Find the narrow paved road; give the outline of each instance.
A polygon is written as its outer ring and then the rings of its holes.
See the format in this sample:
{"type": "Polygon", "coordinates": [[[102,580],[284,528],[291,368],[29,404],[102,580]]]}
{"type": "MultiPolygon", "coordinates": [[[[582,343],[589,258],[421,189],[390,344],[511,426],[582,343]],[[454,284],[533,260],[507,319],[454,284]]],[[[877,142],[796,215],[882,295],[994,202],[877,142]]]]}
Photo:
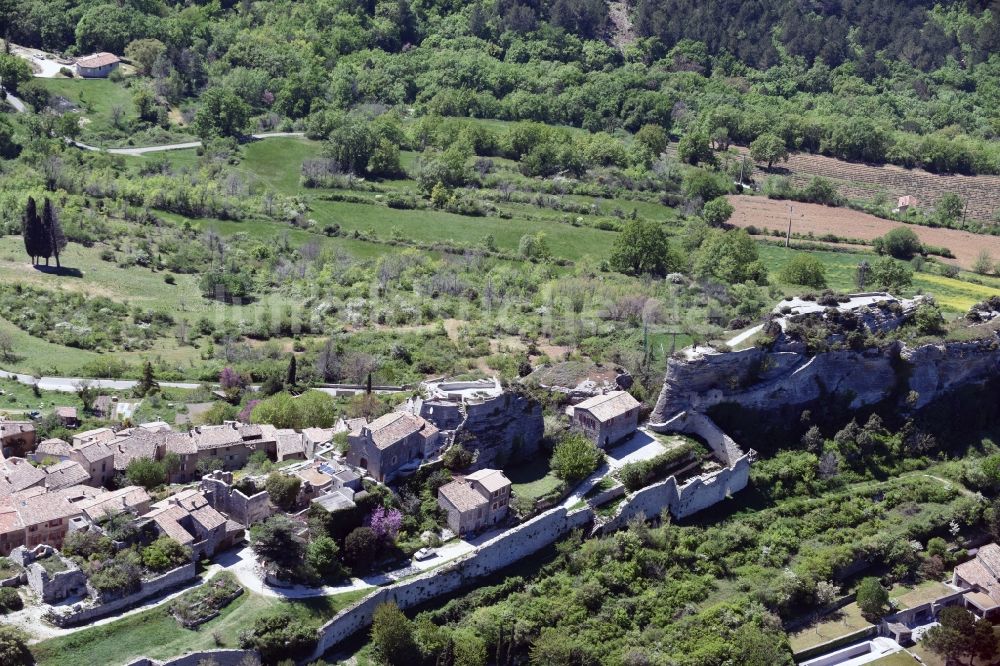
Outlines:
{"type": "Polygon", "coordinates": [[[19,113],[25,113],[27,110],[25,103],[20,99],[4,89],[6,95],[5,100],[19,113]]]}
{"type": "Polygon", "coordinates": [[[734,348],[763,329],[764,325],[760,324],[749,329],[727,341],[727,346],[734,348]]]}
{"type": "MultiPolygon", "coordinates": [[[[96,152],[106,152],[110,154],[133,156],[139,156],[150,153],[197,148],[203,145],[201,141],[167,144],[155,146],[128,148],[102,148],[70,140],[70,144],[81,149],[96,152]]],[[[254,134],[250,136],[256,140],[279,137],[299,137],[304,136],[304,132],[271,132],[254,134]]]]}
{"type": "MultiPolygon", "coordinates": [[[[79,377],[41,377],[36,380],[35,376],[18,373],[14,373],[0,370],[0,378],[12,379],[29,386],[38,384],[39,389],[44,390],[66,392],[75,392],[81,382],[88,381],[96,388],[100,388],[112,390],[128,390],[137,386],[138,380],[91,379],[79,377]]],[[[161,387],[167,388],[194,389],[198,388],[202,384],[191,382],[158,382],[161,387]]]]}

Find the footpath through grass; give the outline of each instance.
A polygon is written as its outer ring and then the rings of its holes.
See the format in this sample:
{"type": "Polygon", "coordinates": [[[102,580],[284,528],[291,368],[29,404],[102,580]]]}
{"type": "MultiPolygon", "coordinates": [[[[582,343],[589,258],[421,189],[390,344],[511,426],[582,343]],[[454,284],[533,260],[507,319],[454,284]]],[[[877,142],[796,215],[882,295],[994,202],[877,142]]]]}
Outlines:
{"type": "Polygon", "coordinates": [[[165,605],[126,617],[118,621],[43,641],[31,647],[38,666],[74,666],[89,665],[116,666],[127,663],[141,656],[164,659],[195,650],[236,647],[240,630],[251,628],[257,618],[286,610],[300,623],[318,627],[341,609],[365,595],[371,590],[358,590],[335,596],[289,601],[283,601],[246,592],[225,608],[219,616],[195,630],[184,629],[167,611],[165,605]]]}

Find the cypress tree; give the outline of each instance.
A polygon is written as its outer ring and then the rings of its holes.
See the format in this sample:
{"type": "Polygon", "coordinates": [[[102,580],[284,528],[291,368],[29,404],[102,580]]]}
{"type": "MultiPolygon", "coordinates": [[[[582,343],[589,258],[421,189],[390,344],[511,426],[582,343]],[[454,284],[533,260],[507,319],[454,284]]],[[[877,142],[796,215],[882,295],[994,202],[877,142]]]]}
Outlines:
{"type": "Polygon", "coordinates": [[[37,206],[33,197],[29,197],[27,201],[25,212],[22,219],[22,233],[27,254],[32,258],[32,263],[37,264],[39,256],[43,254],[45,242],[42,223],[37,211],[37,206]]]}
{"type": "MultiPolygon", "coordinates": [[[[61,267],[59,256],[60,252],[65,248],[67,241],[56,212],[55,208],[48,197],[46,197],[43,204],[42,221],[42,226],[45,232],[45,237],[47,241],[47,248],[50,254],[55,258],[57,267],[61,267]]],[[[48,254],[43,254],[46,258],[46,263],[48,263],[48,254]]]]}
{"type": "Polygon", "coordinates": [[[296,385],[297,381],[297,363],[295,355],[291,355],[287,371],[286,382],[286,386],[292,387],[296,385]]]}

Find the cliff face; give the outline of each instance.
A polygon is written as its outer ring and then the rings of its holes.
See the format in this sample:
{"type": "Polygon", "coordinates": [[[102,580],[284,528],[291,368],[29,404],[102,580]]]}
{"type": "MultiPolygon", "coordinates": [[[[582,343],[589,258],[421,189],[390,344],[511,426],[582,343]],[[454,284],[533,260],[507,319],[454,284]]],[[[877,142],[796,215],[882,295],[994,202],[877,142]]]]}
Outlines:
{"type": "Polygon", "coordinates": [[[474,468],[499,467],[504,463],[530,457],[536,454],[544,432],[544,424],[541,404],[524,396],[507,392],[494,398],[465,404],[466,420],[459,429],[459,439],[465,447],[476,454],[474,468]]]}
{"type": "Polygon", "coordinates": [[[913,390],[918,398],[906,407],[921,408],[948,392],[968,384],[984,381],[1000,372],[1000,336],[1000,332],[989,339],[928,345],[911,348],[897,342],[883,349],[832,351],[810,356],[794,345],[777,346],[773,352],[755,348],[739,352],[722,353],[710,348],[689,349],[669,360],[664,384],[650,419],[652,424],[662,423],[684,410],[703,412],[714,405],[731,402],[752,410],[767,411],[792,406],[806,406],[830,395],[849,398],[852,409],[873,404],[896,395],[902,402],[913,390]]]}

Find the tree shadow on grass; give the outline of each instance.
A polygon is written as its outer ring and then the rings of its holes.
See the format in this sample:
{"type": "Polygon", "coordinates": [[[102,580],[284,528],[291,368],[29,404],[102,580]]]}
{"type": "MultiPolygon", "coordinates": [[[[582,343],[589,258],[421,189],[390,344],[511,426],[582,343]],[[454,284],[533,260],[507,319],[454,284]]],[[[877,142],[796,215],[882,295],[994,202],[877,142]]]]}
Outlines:
{"type": "Polygon", "coordinates": [[[35,270],[43,273],[55,275],[79,278],[83,278],[83,274],[80,269],[68,267],[61,267],[41,265],[34,265],[35,270]]]}

